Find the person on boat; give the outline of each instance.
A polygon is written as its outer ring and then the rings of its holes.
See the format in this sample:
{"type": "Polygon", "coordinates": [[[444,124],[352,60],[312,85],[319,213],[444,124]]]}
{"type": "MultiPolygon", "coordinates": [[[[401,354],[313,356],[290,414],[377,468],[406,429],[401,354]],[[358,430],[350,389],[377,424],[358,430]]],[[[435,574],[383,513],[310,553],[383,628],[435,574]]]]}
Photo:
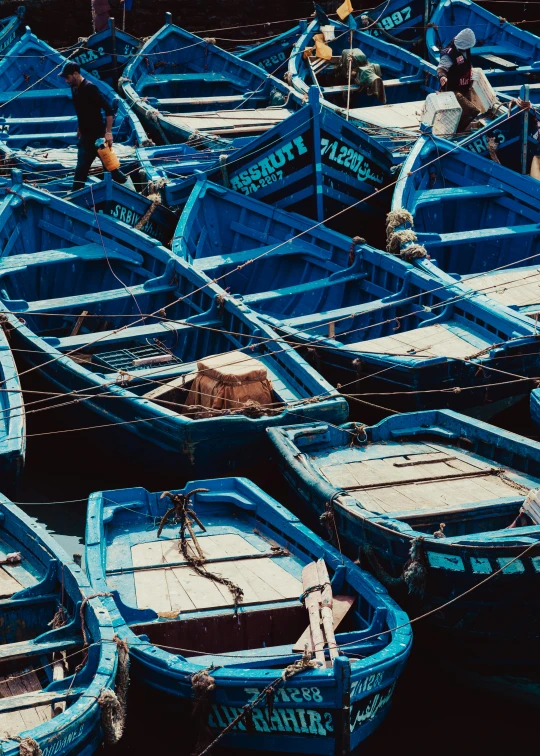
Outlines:
{"type": "Polygon", "coordinates": [[[457,34],[447,47],[441,50],[439,66],[437,70],[441,91],[450,91],[461,94],[468,99],[472,83],[472,64],[470,50],[476,43],[475,33],[469,28],[465,28],[457,34]]]}
{"type": "MultiPolygon", "coordinates": [[[[108,145],[112,146],[113,141],[112,128],[114,116],[112,108],[97,86],[81,76],[79,63],[68,61],[64,65],[60,74],[72,89],[72,98],[77,116],[78,130],[77,128],[78,146],[77,163],[74,176],[73,191],[82,188],[87,180],[92,163],[98,155],[96,140],[104,137],[108,145]],[[102,110],[105,114],[106,124],[103,120],[102,110]]],[[[132,181],[118,169],[111,171],[112,178],[120,184],[128,184],[129,188],[134,188],[132,181]]]]}
{"type": "Polygon", "coordinates": [[[462,133],[480,113],[471,101],[471,91],[473,82],[472,75],[472,64],[470,50],[476,43],[475,33],[469,28],[464,28],[457,34],[447,47],[441,50],[439,65],[437,71],[441,91],[454,92],[462,109],[462,115],[457,130],[462,133]]]}

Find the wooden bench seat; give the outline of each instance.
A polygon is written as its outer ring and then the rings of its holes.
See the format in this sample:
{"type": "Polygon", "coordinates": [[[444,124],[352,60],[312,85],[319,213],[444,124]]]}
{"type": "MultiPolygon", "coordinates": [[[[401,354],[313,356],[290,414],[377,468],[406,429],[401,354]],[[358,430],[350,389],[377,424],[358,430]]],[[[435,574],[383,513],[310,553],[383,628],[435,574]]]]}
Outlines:
{"type": "Polygon", "coordinates": [[[149,324],[127,327],[119,331],[115,329],[89,333],[80,333],[76,335],[64,337],[44,337],[44,341],[55,348],[68,351],[82,349],[87,346],[92,346],[94,341],[100,348],[105,345],[150,337],[163,337],[173,332],[177,332],[191,328],[190,324],[158,320],[149,324]]]}
{"type": "Polygon", "coordinates": [[[486,242],[492,239],[498,241],[501,239],[516,238],[523,236],[529,236],[535,234],[540,234],[540,224],[523,224],[525,225],[477,229],[466,231],[454,232],[442,234],[418,232],[418,241],[423,244],[429,244],[430,249],[451,245],[467,244],[479,242],[486,242]]]}
{"type": "Polygon", "coordinates": [[[474,186],[452,187],[419,191],[415,194],[414,201],[415,208],[433,203],[435,204],[446,201],[453,201],[465,198],[475,199],[494,198],[505,196],[506,192],[501,188],[488,185],[476,185],[474,186]]]}
{"type": "Polygon", "coordinates": [[[268,257],[277,257],[293,255],[307,255],[324,261],[331,259],[331,253],[314,246],[305,244],[300,240],[295,240],[285,243],[276,240],[275,243],[262,246],[247,250],[222,255],[218,255],[207,257],[200,257],[194,260],[192,264],[197,270],[202,271],[212,270],[225,265],[237,265],[263,256],[268,257]]]}
{"type": "Polygon", "coordinates": [[[23,254],[0,258],[0,277],[33,266],[40,266],[72,262],[78,259],[87,261],[113,259],[120,260],[138,266],[142,264],[144,258],[136,252],[127,252],[116,249],[107,249],[96,243],[91,243],[58,250],[49,250],[27,254],[23,254]]]}
{"type": "Polygon", "coordinates": [[[237,95],[230,95],[218,96],[210,95],[205,97],[165,98],[159,98],[149,97],[148,101],[160,109],[169,106],[183,105],[196,106],[203,106],[209,104],[236,104],[244,101],[248,101],[253,104],[259,102],[264,103],[268,99],[263,96],[253,96],[249,94],[239,94],[237,95]]]}
{"type": "Polygon", "coordinates": [[[345,284],[352,281],[358,281],[367,277],[367,273],[360,274],[356,273],[355,274],[343,275],[336,277],[331,276],[327,278],[290,286],[279,289],[256,293],[243,296],[242,301],[246,304],[251,305],[259,303],[265,303],[277,299],[290,296],[299,295],[334,286],[337,284],[345,284]]]}
{"type": "Polygon", "coordinates": [[[87,306],[96,305],[141,296],[176,291],[177,284],[166,284],[151,286],[144,284],[111,290],[71,296],[26,302],[22,300],[3,300],[5,304],[15,311],[27,313],[43,313],[75,308],[83,308],[87,306]]]}

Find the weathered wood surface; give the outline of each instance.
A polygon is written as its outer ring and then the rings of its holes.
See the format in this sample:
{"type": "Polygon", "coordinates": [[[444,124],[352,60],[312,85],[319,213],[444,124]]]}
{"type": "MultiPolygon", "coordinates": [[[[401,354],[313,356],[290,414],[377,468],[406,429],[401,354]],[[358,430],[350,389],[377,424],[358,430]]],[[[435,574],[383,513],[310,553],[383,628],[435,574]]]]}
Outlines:
{"type": "Polygon", "coordinates": [[[467,332],[453,324],[451,331],[447,325],[437,324],[388,336],[347,345],[346,349],[361,352],[387,354],[415,358],[444,357],[456,359],[465,359],[485,347],[490,345],[486,343],[483,348],[473,344],[466,339],[467,332]]]}
{"type": "Polygon", "coordinates": [[[377,459],[356,460],[352,462],[322,465],[320,471],[330,483],[350,492],[359,499],[364,507],[374,512],[389,513],[415,509],[427,511],[437,511],[463,504],[485,501],[515,495],[516,490],[510,481],[498,475],[498,470],[479,460],[467,458],[463,453],[453,449],[439,451],[425,444],[426,452],[406,455],[392,455],[377,459]]]}
{"type": "MultiPolygon", "coordinates": [[[[334,630],[336,630],[356,600],[354,596],[337,595],[333,597],[333,604],[332,609],[334,630]]],[[[311,633],[309,625],[295,644],[292,650],[299,653],[303,653],[307,644],[309,651],[313,651],[311,644],[311,633]]]]}
{"type": "Polygon", "coordinates": [[[515,305],[519,307],[527,307],[538,305],[540,310],[540,270],[537,266],[529,268],[515,268],[494,273],[489,273],[480,276],[476,275],[464,279],[464,283],[469,287],[486,295],[503,305],[515,305]]]}
{"type": "Polygon", "coordinates": [[[302,573],[302,584],[304,592],[311,590],[311,592],[305,596],[305,605],[309,615],[310,637],[310,647],[315,650],[315,659],[321,666],[325,666],[325,661],[324,648],[325,644],[324,635],[321,628],[320,606],[322,598],[320,590],[312,590],[319,585],[319,580],[316,563],[312,562],[304,567],[302,573]]]}
{"type": "MultiPolygon", "coordinates": [[[[0,713],[0,738],[6,739],[11,735],[17,735],[23,731],[33,728],[52,718],[52,710],[50,705],[42,705],[9,712],[0,713]]],[[[33,692],[41,691],[42,687],[36,674],[30,667],[16,672],[11,676],[0,677],[0,698],[9,698],[23,695],[33,692]]]]}
{"type": "MultiPolygon", "coordinates": [[[[192,567],[168,567],[166,563],[184,561],[179,548],[179,539],[171,541],[157,541],[133,546],[131,552],[134,566],[154,565],[163,562],[163,568],[136,572],[134,576],[138,608],[153,608],[158,613],[202,610],[210,608],[232,606],[234,602],[230,591],[224,586],[200,575],[192,567]]],[[[209,566],[209,571],[230,579],[244,590],[244,605],[299,597],[302,590],[301,582],[269,557],[249,560],[250,556],[259,554],[260,550],[237,533],[211,536],[200,536],[199,541],[206,558],[231,557],[230,561],[209,566]]]]}

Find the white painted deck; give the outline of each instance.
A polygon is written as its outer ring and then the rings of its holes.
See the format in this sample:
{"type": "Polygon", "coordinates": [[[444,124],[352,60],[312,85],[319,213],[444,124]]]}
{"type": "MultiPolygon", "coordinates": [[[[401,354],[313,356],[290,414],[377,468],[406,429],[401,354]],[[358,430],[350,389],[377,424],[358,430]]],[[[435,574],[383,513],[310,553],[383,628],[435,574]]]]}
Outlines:
{"type": "Polygon", "coordinates": [[[346,345],[345,349],[359,352],[423,358],[436,357],[444,357],[456,359],[465,359],[482,349],[490,346],[487,342],[481,345],[477,343],[472,343],[470,334],[453,323],[451,331],[447,324],[437,324],[407,331],[399,331],[394,335],[368,340],[346,345]]]}
{"type": "Polygon", "coordinates": [[[378,127],[392,129],[398,128],[403,129],[418,130],[424,113],[425,100],[420,101],[350,109],[350,117],[360,120],[378,127]]]}
{"type": "MultiPolygon", "coordinates": [[[[163,562],[162,568],[134,572],[135,587],[138,609],[150,608],[159,613],[165,614],[233,606],[234,602],[231,593],[226,587],[200,575],[190,566],[166,567],[169,562],[185,562],[179,548],[180,540],[161,540],[133,546],[131,552],[134,567],[152,566],[163,562]]],[[[245,558],[262,552],[238,534],[207,536],[197,534],[197,538],[206,558],[233,557],[230,561],[208,564],[208,571],[231,580],[244,591],[243,605],[298,598],[302,591],[302,583],[280,566],[278,561],[270,557],[249,560],[245,558]]]]}
{"type": "Polygon", "coordinates": [[[487,295],[499,303],[505,305],[515,305],[519,307],[532,307],[537,306],[540,312],[540,268],[533,266],[514,268],[498,272],[490,273],[481,276],[475,275],[470,278],[464,278],[464,283],[471,288],[487,295]]]}
{"type": "Polygon", "coordinates": [[[169,114],[164,117],[174,125],[179,126],[189,131],[197,131],[206,133],[219,134],[225,133],[234,129],[236,134],[246,131],[257,131],[264,132],[276,124],[286,119],[293,112],[285,108],[275,107],[268,108],[213,111],[185,114],[169,114]]]}
{"type": "Polygon", "coordinates": [[[385,458],[360,460],[344,464],[339,463],[321,466],[321,473],[331,484],[349,491],[368,510],[379,513],[392,513],[412,510],[437,511],[452,507],[517,495],[516,487],[508,480],[498,475],[498,469],[476,460],[471,460],[455,450],[441,450],[403,456],[390,456],[385,458]]]}

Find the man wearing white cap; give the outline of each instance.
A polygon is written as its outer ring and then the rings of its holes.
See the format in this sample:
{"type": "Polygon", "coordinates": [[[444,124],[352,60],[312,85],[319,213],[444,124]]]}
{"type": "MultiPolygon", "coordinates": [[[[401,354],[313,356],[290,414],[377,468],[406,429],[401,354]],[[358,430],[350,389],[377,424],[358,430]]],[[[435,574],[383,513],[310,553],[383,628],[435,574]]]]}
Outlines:
{"type": "Polygon", "coordinates": [[[476,43],[475,33],[469,28],[465,28],[457,34],[447,47],[441,50],[440,61],[437,72],[442,91],[451,91],[462,95],[467,98],[472,84],[472,66],[470,50],[476,43]]]}

